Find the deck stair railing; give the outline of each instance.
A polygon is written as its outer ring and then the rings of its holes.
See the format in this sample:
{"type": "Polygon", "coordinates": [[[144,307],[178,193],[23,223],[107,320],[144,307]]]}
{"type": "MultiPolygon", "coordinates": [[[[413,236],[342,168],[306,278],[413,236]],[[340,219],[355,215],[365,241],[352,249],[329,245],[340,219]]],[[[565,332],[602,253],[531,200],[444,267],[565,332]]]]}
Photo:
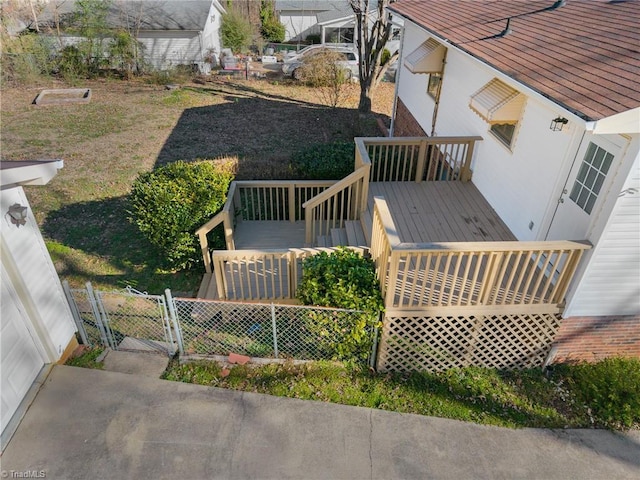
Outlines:
{"type": "Polygon", "coordinates": [[[206,272],[211,273],[212,267],[208,234],[219,225],[223,225],[226,250],[235,250],[234,227],[239,221],[305,221],[305,243],[309,246],[315,246],[318,237],[329,235],[332,229],[344,227],[347,220],[358,220],[367,207],[369,182],[398,181],[468,181],[471,177],[471,162],[475,143],[482,137],[426,137],[382,138],[369,137],[355,139],[355,151],[354,172],[337,182],[332,180],[308,181],[233,181],[230,187],[227,200],[221,211],[196,231],[200,241],[206,272]]]}

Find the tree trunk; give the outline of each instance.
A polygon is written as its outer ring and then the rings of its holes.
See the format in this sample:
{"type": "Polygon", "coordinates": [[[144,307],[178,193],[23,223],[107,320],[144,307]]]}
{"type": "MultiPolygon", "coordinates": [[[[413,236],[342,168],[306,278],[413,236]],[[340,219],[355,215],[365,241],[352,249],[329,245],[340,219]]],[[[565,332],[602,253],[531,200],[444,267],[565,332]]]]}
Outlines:
{"type": "Polygon", "coordinates": [[[372,107],[371,95],[372,93],[372,87],[370,79],[365,80],[367,81],[360,82],[360,98],[358,108],[359,113],[371,113],[372,107]]]}

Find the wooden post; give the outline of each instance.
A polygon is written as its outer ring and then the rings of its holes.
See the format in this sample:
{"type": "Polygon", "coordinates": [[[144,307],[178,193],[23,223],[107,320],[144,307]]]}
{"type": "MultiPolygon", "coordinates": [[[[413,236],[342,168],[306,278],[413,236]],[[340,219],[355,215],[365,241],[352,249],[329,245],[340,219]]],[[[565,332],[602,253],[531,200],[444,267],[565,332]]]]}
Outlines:
{"type": "Polygon", "coordinates": [[[212,273],[211,258],[208,247],[208,242],[206,233],[198,233],[202,253],[204,262],[205,270],[206,273],[212,273]]]}
{"type": "Polygon", "coordinates": [[[226,289],[226,281],[224,269],[225,265],[224,261],[217,261],[214,257],[214,272],[216,279],[217,292],[219,300],[227,300],[226,289]]]}
{"type": "Polygon", "coordinates": [[[460,179],[462,182],[466,182],[470,181],[472,176],[472,172],[470,167],[473,156],[473,153],[475,144],[475,140],[469,140],[467,144],[467,150],[465,159],[461,169],[460,179]]]}
{"type": "Polygon", "coordinates": [[[420,183],[424,175],[425,168],[426,164],[427,148],[428,139],[425,138],[420,140],[419,147],[418,160],[416,168],[416,175],[415,182],[420,183]]]}
{"type": "Polygon", "coordinates": [[[288,184],[288,197],[289,209],[288,207],[289,212],[290,222],[295,224],[296,218],[296,209],[297,205],[295,203],[295,192],[297,187],[296,184],[288,184]]]}

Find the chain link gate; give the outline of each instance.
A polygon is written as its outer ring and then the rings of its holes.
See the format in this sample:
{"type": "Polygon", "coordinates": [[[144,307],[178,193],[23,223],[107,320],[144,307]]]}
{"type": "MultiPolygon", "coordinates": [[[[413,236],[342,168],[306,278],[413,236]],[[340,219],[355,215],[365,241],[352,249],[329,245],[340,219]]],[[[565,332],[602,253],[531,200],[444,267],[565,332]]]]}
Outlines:
{"type": "Polygon", "coordinates": [[[82,342],[91,345],[101,344],[114,350],[157,352],[173,356],[177,349],[177,323],[170,318],[166,298],[161,295],[151,295],[128,287],[123,291],[106,292],[94,290],[89,282],[84,290],[71,290],[65,284],[65,291],[70,302],[82,342]]]}

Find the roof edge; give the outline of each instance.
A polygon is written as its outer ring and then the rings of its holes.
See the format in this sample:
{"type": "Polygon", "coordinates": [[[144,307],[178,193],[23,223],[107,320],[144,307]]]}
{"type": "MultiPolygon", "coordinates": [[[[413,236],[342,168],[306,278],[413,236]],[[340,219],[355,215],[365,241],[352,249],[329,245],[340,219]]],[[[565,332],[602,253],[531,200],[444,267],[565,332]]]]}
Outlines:
{"type": "Polygon", "coordinates": [[[0,168],[1,173],[0,180],[0,188],[3,190],[20,186],[33,185],[45,185],[57,174],[58,170],[63,169],[64,163],[62,159],[54,159],[50,160],[14,161],[0,161],[0,168]]]}

